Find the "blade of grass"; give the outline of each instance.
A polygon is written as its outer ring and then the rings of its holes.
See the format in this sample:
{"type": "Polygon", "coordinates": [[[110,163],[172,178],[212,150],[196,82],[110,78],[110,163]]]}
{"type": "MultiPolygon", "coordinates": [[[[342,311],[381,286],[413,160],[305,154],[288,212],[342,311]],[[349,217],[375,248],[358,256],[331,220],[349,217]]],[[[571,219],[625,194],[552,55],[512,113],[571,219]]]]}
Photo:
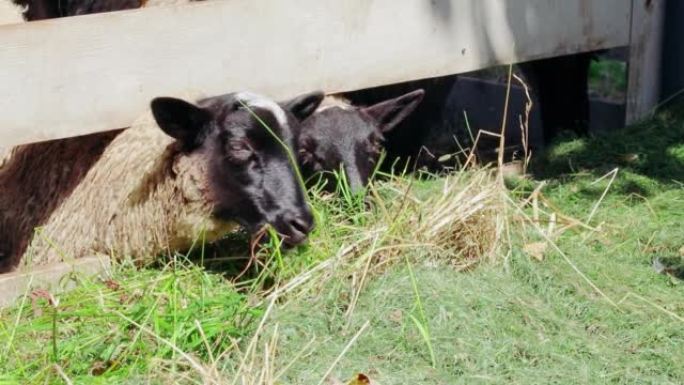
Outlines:
{"type": "Polygon", "coordinates": [[[356,341],[370,325],[370,321],[366,321],[360,329],[347,344],[342,351],[336,358],[325,373],[320,380],[317,385],[322,385],[326,380],[340,361],[346,354],[351,347],[356,341]]]}

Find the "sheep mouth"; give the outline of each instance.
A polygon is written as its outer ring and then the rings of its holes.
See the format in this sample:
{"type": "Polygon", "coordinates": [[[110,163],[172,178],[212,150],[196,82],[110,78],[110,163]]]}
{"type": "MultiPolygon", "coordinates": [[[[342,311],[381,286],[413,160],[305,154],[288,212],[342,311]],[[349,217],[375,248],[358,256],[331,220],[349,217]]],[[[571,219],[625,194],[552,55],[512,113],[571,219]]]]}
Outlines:
{"type": "Polygon", "coordinates": [[[283,241],[284,246],[287,248],[292,248],[298,245],[305,243],[308,237],[308,233],[303,232],[298,230],[294,230],[287,234],[281,234],[283,241]]]}
{"type": "MultiPolygon", "coordinates": [[[[308,237],[308,231],[298,228],[295,226],[288,226],[288,229],[278,228],[274,228],[280,238],[282,242],[282,246],[287,249],[291,249],[298,245],[305,243],[308,237]]],[[[266,234],[264,238],[266,242],[270,240],[270,235],[266,234]]]]}
{"type": "Polygon", "coordinates": [[[289,224],[281,223],[270,225],[265,223],[260,226],[256,226],[257,231],[252,231],[252,243],[263,245],[268,244],[272,238],[269,228],[274,230],[281,242],[281,246],[286,249],[290,249],[307,242],[308,236],[313,226],[293,221],[289,224]]]}

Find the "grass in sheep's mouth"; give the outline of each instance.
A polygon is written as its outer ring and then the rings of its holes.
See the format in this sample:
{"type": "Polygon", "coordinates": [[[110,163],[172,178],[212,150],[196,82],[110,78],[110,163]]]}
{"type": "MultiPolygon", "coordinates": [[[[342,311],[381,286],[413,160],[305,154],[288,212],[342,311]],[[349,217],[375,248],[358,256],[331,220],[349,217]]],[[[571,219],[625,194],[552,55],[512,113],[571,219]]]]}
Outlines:
{"type": "Polygon", "coordinates": [[[531,165],[536,179],[509,179],[506,192],[484,171],[471,171],[444,178],[399,178],[374,184],[368,191],[372,208],[341,191],[341,199],[315,191],[311,198],[318,224],[309,244],[283,254],[272,249],[262,250],[260,260],[237,285],[229,282],[241,269],[232,265],[234,257],[243,255],[244,236],[204,255],[204,268],[178,257],[159,267],[140,269],[124,264],[117,266],[108,280],[79,278],[78,288],[49,303],[49,295],[0,311],[0,383],[90,383],[317,384],[327,375],[344,381],[360,371],[381,384],[502,383],[681,383],[684,378],[684,284],[673,276],[655,273],[651,260],[670,261],[684,258],[684,104],[669,108],[643,124],[619,132],[582,140],[563,139],[531,165]]]}

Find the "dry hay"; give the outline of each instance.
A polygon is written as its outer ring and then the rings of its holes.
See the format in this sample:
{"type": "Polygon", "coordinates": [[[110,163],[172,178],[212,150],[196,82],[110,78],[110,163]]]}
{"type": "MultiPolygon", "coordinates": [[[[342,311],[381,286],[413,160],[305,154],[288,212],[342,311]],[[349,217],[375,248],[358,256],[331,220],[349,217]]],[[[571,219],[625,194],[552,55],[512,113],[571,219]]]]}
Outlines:
{"type": "MultiPolygon", "coordinates": [[[[456,271],[468,269],[484,261],[495,261],[497,256],[505,255],[503,236],[506,222],[505,188],[494,170],[483,169],[475,170],[454,173],[443,179],[432,182],[428,189],[409,178],[397,177],[370,186],[368,200],[372,209],[361,213],[366,220],[355,226],[340,216],[340,223],[328,223],[332,234],[345,232],[345,236],[335,254],[312,269],[296,277],[277,290],[279,296],[289,292],[292,298],[316,290],[330,280],[336,281],[343,277],[350,279],[354,292],[358,293],[365,285],[369,276],[382,274],[388,267],[403,263],[452,265],[456,271]]],[[[330,241],[325,237],[312,237],[310,247],[324,249],[330,241]]]]}
{"type": "Polygon", "coordinates": [[[439,182],[439,189],[433,188],[421,195],[410,180],[397,178],[387,186],[395,192],[395,199],[383,200],[375,193],[373,201],[387,215],[376,223],[372,232],[385,230],[387,237],[382,258],[387,262],[410,251],[421,256],[448,260],[457,267],[466,267],[483,259],[491,259],[497,247],[503,215],[501,194],[503,188],[492,172],[485,170],[457,172],[439,182]]]}

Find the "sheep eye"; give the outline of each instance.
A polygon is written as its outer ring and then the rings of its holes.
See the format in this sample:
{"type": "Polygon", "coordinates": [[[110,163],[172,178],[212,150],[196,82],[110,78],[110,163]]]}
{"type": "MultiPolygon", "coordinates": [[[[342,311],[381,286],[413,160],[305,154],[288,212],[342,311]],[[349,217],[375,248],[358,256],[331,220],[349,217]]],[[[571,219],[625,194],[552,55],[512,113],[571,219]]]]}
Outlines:
{"type": "Polygon", "coordinates": [[[368,147],[368,152],[372,155],[379,155],[381,151],[382,147],[380,141],[380,140],[374,138],[369,140],[368,147]]]}
{"type": "Polygon", "coordinates": [[[307,149],[300,149],[298,153],[298,159],[301,165],[308,167],[315,172],[321,171],[323,168],[322,163],[323,165],[323,160],[314,153],[306,150],[307,149]]]}
{"type": "Polygon", "coordinates": [[[307,151],[301,148],[298,152],[298,156],[299,162],[303,165],[308,165],[312,162],[313,158],[313,156],[307,151]]]}
{"type": "Polygon", "coordinates": [[[316,143],[312,138],[308,137],[304,137],[300,139],[299,146],[298,156],[299,160],[302,165],[311,165],[313,162],[318,160],[315,153],[316,143]]]}

